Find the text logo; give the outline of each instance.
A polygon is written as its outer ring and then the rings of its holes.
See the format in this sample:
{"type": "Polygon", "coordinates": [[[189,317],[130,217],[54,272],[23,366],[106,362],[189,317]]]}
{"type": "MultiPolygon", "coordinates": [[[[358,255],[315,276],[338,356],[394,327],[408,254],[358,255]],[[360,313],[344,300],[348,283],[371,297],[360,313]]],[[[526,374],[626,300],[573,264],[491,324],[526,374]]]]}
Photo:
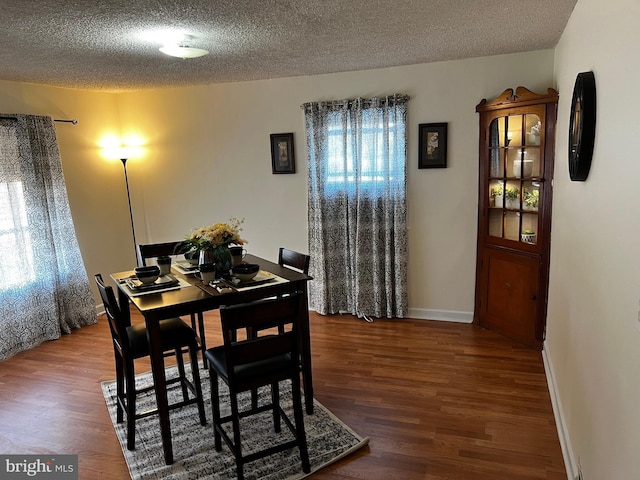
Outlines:
{"type": "Polygon", "coordinates": [[[69,480],[78,480],[78,455],[0,455],[0,478],[9,480],[28,479],[69,480]]]}

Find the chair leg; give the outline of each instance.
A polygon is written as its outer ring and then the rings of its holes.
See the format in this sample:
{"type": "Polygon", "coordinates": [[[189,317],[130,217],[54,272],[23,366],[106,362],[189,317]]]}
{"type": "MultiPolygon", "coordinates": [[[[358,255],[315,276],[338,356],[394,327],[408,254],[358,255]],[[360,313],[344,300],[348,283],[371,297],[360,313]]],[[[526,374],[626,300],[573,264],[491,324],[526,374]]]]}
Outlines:
{"type": "Polygon", "coordinates": [[[189,397],[188,393],[188,389],[186,383],[186,375],[184,367],[184,360],[182,352],[182,348],[176,348],[175,351],[176,360],[179,373],[180,382],[184,401],[187,401],[189,397]]]}
{"type": "Polygon", "coordinates": [[[218,376],[215,370],[211,367],[210,372],[210,390],[213,419],[214,435],[215,451],[221,451],[222,447],[221,442],[221,436],[218,430],[220,423],[219,389],[218,384],[218,376]]]}
{"type": "Polygon", "coordinates": [[[251,390],[251,408],[253,411],[257,410],[258,406],[258,390],[259,389],[255,388],[251,390]]]}
{"type": "Polygon", "coordinates": [[[122,403],[126,402],[125,395],[125,387],[124,383],[125,379],[123,359],[117,351],[115,355],[116,377],[116,393],[117,399],[116,403],[117,415],[117,423],[122,423],[124,418],[123,415],[123,410],[122,403]]]}
{"type": "Polygon", "coordinates": [[[202,312],[198,312],[197,316],[198,320],[199,335],[201,352],[202,352],[203,366],[205,369],[208,368],[208,363],[206,358],[203,353],[207,350],[205,334],[205,327],[204,320],[202,312]]]}
{"type": "Polygon", "coordinates": [[[297,375],[292,380],[291,384],[292,388],[292,394],[296,434],[302,462],[303,472],[308,473],[310,472],[310,464],[307,445],[302,404],[300,389],[299,375],[297,375]]]}
{"type": "MultiPolygon", "coordinates": [[[[258,407],[258,389],[254,387],[251,391],[251,409],[255,411],[258,407]]],[[[251,327],[246,327],[246,338],[249,339],[257,338],[257,332],[251,327]]]]}
{"type": "Polygon", "coordinates": [[[200,380],[198,360],[197,354],[198,348],[197,342],[194,341],[192,345],[189,346],[189,351],[191,362],[192,375],[194,387],[196,391],[196,397],[200,420],[201,425],[206,425],[206,416],[204,406],[202,390],[200,380]]]}
{"type": "Polygon", "coordinates": [[[134,369],[133,360],[125,360],[125,378],[126,384],[125,388],[127,424],[127,447],[130,451],[135,449],[135,430],[136,408],[135,370],[134,369]]]}
{"type": "Polygon", "coordinates": [[[234,455],[236,460],[237,472],[237,476],[238,480],[244,480],[243,469],[242,449],[241,442],[239,419],[239,412],[236,394],[230,390],[230,398],[232,421],[234,440],[234,455]]]}
{"type": "Polygon", "coordinates": [[[281,430],[281,423],[279,401],[280,396],[279,391],[279,382],[274,382],[271,386],[273,415],[274,431],[278,434],[281,430]]]}

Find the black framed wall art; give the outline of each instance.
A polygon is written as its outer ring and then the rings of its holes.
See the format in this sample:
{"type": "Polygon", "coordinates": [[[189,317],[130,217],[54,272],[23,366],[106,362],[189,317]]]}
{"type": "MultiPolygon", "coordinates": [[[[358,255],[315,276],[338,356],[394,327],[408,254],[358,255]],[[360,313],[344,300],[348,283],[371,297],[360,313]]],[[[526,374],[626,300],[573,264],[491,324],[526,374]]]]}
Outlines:
{"type": "Polygon", "coordinates": [[[446,168],[447,164],[447,123],[429,123],[429,124],[419,124],[419,163],[418,167],[421,169],[432,168],[446,168]]]}
{"type": "Polygon", "coordinates": [[[295,173],[295,159],[293,133],[270,134],[271,147],[272,169],[272,174],[291,174],[295,173]]]}

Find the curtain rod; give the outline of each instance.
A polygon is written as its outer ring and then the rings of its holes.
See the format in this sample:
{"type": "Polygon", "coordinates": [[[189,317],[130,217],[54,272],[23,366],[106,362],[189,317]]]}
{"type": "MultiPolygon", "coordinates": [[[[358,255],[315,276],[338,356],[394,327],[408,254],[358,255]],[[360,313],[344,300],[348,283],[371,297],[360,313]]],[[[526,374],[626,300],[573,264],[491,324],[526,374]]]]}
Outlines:
{"type": "Polygon", "coordinates": [[[299,107],[303,109],[312,108],[329,108],[327,107],[336,108],[348,107],[360,103],[366,107],[375,106],[387,102],[391,105],[396,105],[396,106],[404,104],[410,100],[410,95],[397,93],[384,96],[376,96],[369,98],[364,98],[360,97],[356,98],[334,100],[302,103],[299,107]]]}
{"type": "MultiPolygon", "coordinates": [[[[53,119],[54,122],[69,123],[76,125],[78,124],[78,120],[76,119],[53,119]]],[[[9,119],[16,119],[17,117],[13,115],[1,115],[0,113],[0,118],[9,119]]]]}
{"type": "Polygon", "coordinates": [[[76,119],[55,119],[52,121],[57,122],[66,123],[70,123],[74,125],[76,125],[78,124],[78,120],[76,119]]]}

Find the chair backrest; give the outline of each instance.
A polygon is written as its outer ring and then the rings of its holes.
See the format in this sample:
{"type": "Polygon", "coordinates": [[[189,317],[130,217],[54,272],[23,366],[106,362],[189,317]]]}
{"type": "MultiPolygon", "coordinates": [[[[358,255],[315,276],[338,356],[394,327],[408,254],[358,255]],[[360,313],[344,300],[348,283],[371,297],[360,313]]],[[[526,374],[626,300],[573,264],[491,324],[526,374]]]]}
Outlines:
{"type": "Polygon", "coordinates": [[[126,333],[126,329],[130,324],[127,317],[124,316],[118,304],[112,287],[105,284],[101,274],[96,274],[94,277],[97,284],[109,323],[111,333],[114,344],[114,347],[118,348],[124,355],[128,350],[129,346],[126,333]]]}
{"type": "Polygon", "coordinates": [[[305,254],[304,254],[291,250],[281,247],[279,250],[278,264],[285,267],[297,269],[298,270],[305,274],[309,274],[310,256],[305,254]]]}
{"type": "Polygon", "coordinates": [[[229,373],[229,379],[233,381],[234,371],[240,366],[288,354],[290,355],[292,372],[298,370],[298,329],[300,314],[300,292],[296,292],[281,298],[272,298],[244,304],[220,307],[220,313],[226,360],[229,373]],[[256,331],[279,326],[277,333],[262,336],[245,340],[236,341],[238,330],[252,328],[256,331]]]}
{"type": "Polygon", "coordinates": [[[177,244],[182,243],[177,241],[175,242],[169,242],[149,244],[138,244],[137,247],[138,265],[147,266],[146,259],[156,258],[160,256],[172,256],[176,255],[175,249],[177,244]]]}

